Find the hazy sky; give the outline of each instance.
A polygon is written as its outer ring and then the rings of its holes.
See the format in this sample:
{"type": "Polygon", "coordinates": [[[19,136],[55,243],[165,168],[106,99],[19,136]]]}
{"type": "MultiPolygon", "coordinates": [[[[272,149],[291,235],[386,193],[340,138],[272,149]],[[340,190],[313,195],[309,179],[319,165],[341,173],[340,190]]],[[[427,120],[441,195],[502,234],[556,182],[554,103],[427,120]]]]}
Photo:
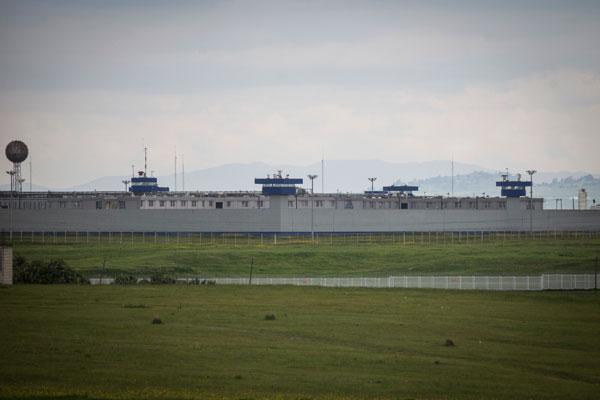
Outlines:
{"type": "Polygon", "coordinates": [[[27,141],[33,161],[34,184],[65,187],[106,175],[122,175],[143,164],[143,140],[150,148],[151,169],[160,175],[172,173],[174,149],[185,156],[186,171],[233,162],[310,164],[324,157],[334,159],[380,159],[397,162],[454,159],[498,169],[581,170],[600,173],[600,2],[504,1],[489,2],[315,1],[296,2],[224,1],[190,2],[164,1],[48,1],[0,1],[0,134],[2,146],[15,137],[27,141]]]}

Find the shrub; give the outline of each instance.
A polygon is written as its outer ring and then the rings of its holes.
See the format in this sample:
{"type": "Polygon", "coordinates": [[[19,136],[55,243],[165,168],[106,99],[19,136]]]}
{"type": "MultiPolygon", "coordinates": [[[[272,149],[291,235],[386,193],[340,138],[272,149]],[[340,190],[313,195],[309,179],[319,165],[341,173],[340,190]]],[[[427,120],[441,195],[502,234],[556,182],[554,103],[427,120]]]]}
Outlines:
{"type": "Polygon", "coordinates": [[[162,320],[158,317],[154,317],[152,321],[152,324],[162,324],[162,320]]]}
{"type": "Polygon", "coordinates": [[[89,281],[71,268],[62,260],[53,260],[47,263],[39,260],[28,262],[22,257],[16,257],[13,264],[14,278],[15,283],[44,284],[56,284],[89,283],[89,281]]]}
{"type": "Polygon", "coordinates": [[[138,283],[138,279],[134,276],[130,275],[121,274],[116,276],[115,280],[115,284],[124,285],[129,285],[136,284],[138,283]]]}
{"type": "Polygon", "coordinates": [[[269,321],[277,319],[276,318],[274,314],[266,314],[265,316],[265,320],[269,320],[269,321]]]}
{"type": "Polygon", "coordinates": [[[172,277],[166,274],[158,272],[157,272],[152,275],[151,275],[150,279],[152,284],[172,284],[176,283],[176,280],[172,277]]]}

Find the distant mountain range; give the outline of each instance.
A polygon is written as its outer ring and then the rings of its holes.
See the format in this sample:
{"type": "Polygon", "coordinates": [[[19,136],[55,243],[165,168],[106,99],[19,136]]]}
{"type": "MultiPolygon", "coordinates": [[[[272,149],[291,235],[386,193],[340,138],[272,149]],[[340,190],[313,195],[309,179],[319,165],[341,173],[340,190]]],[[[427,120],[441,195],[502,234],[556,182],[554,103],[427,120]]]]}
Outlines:
{"type": "MultiPolygon", "coordinates": [[[[370,188],[369,177],[377,177],[375,189],[394,183],[405,183],[419,185],[421,194],[446,194],[452,192],[452,161],[438,161],[395,163],[378,160],[325,160],[325,171],[324,191],[329,192],[361,192],[370,188]]],[[[222,191],[227,190],[259,190],[258,186],[254,184],[254,178],[267,176],[279,170],[293,177],[301,177],[305,179],[304,187],[309,188],[310,182],[305,175],[312,174],[320,175],[315,181],[315,192],[321,192],[323,185],[322,179],[321,162],[305,166],[283,165],[271,165],[259,162],[244,164],[229,164],[185,173],[185,189],[222,191]]],[[[600,201],[600,179],[585,171],[561,171],[557,172],[540,172],[534,175],[534,195],[545,197],[553,203],[555,198],[563,198],[563,208],[568,208],[567,202],[583,187],[588,191],[590,202],[594,197],[600,201]]],[[[478,165],[454,162],[454,195],[467,195],[482,194],[497,195],[499,191],[494,184],[500,177],[501,172],[478,165]]],[[[105,176],[86,183],[66,188],[50,188],[36,185],[31,188],[35,191],[94,191],[113,191],[124,190],[123,180],[129,180],[129,176],[105,176]]],[[[174,175],[157,176],[160,185],[175,188],[174,175]]],[[[182,190],[182,177],[179,173],[177,189],[182,190]]],[[[8,190],[10,185],[0,185],[1,190],[8,190]]],[[[28,191],[29,187],[26,182],[23,188],[28,191]]],[[[547,204],[548,208],[554,204],[547,204]]]]}

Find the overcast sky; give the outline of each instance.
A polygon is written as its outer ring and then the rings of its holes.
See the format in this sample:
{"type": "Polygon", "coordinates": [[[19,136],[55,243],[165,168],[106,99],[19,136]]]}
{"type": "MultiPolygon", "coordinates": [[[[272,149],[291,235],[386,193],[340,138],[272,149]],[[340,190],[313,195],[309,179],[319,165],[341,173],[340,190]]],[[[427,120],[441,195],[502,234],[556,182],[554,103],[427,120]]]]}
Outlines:
{"type": "Polygon", "coordinates": [[[149,146],[151,168],[159,175],[172,173],[174,149],[185,158],[186,171],[235,162],[310,164],[324,156],[331,159],[379,159],[397,162],[454,159],[497,169],[582,170],[600,173],[600,2],[504,1],[489,2],[313,1],[300,2],[220,1],[195,2],[121,1],[22,1],[0,1],[0,136],[4,145],[17,137],[27,142],[33,162],[35,184],[59,187],[77,184],[100,176],[130,174],[132,164],[143,165],[143,142],[149,146]]]}

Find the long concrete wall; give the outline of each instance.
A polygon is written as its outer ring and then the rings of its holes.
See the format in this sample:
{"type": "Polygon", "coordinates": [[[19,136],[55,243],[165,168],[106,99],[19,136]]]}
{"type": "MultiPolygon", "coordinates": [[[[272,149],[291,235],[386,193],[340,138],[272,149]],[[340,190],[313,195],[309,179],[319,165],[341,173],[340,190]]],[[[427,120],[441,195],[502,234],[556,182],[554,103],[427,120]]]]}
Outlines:
{"type": "MultiPolygon", "coordinates": [[[[144,232],[311,232],[311,209],[270,208],[266,209],[182,210],[102,210],[70,209],[14,210],[12,221],[13,231],[40,231],[144,232]]],[[[375,209],[371,210],[313,209],[314,228],[315,232],[373,232],[396,231],[529,231],[531,215],[533,219],[533,229],[545,231],[552,230],[600,230],[600,211],[575,211],[535,210],[531,213],[526,210],[400,210],[375,209]]],[[[0,212],[0,231],[7,232],[11,226],[10,210],[3,208],[0,212]]]]}

